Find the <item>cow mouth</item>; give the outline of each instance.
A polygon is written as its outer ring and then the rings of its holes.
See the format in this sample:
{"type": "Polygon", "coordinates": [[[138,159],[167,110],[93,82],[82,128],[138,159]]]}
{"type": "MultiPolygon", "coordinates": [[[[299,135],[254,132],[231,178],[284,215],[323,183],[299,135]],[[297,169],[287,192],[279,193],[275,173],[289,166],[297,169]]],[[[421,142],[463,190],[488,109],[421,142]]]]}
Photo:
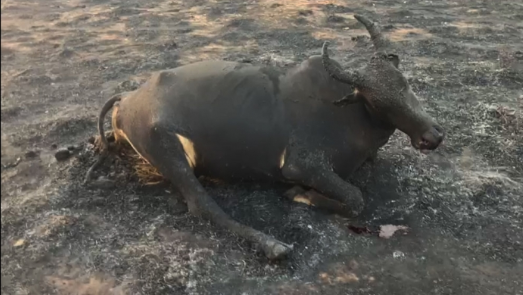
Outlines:
{"type": "Polygon", "coordinates": [[[426,154],[430,153],[431,151],[436,149],[439,145],[439,143],[437,142],[432,142],[424,138],[420,138],[422,139],[412,141],[412,146],[416,149],[420,151],[421,153],[426,154]]]}
{"type": "Polygon", "coordinates": [[[425,139],[421,139],[420,143],[419,144],[419,149],[422,150],[430,150],[433,145],[427,140],[425,139]]]}
{"type": "Polygon", "coordinates": [[[422,153],[426,154],[433,150],[437,149],[442,142],[445,136],[444,130],[438,125],[434,125],[427,131],[417,138],[412,138],[412,145],[422,153]]]}
{"type": "Polygon", "coordinates": [[[435,148],[432,148],[433,145],[428,141],[422,138],[418,145],[418,148],[421,153],[426,154],[431,153],[429,152],[435,148]]]}
{"type": "Polygon", "coordinates": [[[439,140],[436,141],[436,142],[428,140],[422,137],[419,141],[415,146],[415,148],[419,150],[421,153],[426,154],[436,149],[440,145],[441,141],[439,140]]]}

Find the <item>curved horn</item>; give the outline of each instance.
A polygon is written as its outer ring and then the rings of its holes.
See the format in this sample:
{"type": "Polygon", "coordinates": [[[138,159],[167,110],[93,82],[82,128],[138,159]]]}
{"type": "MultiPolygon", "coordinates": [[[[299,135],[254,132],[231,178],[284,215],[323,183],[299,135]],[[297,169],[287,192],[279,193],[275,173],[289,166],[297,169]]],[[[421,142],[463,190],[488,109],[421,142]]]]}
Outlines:
{"type": "Polygon", "coordinates": [[[364,16],[355,14],[357,15],[354,15],[355,19],[357,20],[365,26],[371,37],[371,39],[373,43],[376,50],[377,51],[383,50],[388,47],[389,43],[389,41],[382,33],[379,24],[376,23],[364,16]]]}
{"type": "Polygon", "coordinates": [[[358,85],[361,83],[361,77],[357,73],[348,71],[343,71],[333,63],[328,55],[327,51],[329,44],[328,40],[323,44],[322,51],[322,59],[323,65],[328,74],[333,78],[343,83],[358,85]]]}

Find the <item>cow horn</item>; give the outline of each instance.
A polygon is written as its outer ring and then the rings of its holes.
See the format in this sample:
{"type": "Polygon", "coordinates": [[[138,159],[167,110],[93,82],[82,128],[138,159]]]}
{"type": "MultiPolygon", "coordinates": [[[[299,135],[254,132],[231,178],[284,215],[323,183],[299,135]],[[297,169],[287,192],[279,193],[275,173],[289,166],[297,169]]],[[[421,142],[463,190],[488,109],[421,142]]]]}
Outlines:
{"type": "Polygon", "coordinates": [[[376,23],[364,16],[357,14],[353,17],[365,26],[370,35],[376,51],[381,51],[386,49],[389,45],[389,41],[382,33],[379,24],[376,23]]]}
{"type": "Polygon", "coordinates": [[[343,83],[351,84],[357,86],[361,84],[362,80],[361,76],[357,72],[343,71],[338,67],[334,64],[332,62],[327,52],[328,50],[329,42],[327,41],[323,43],[322,52],[322,59],[323,65],[328,74],[333,78],[343,83]]]}

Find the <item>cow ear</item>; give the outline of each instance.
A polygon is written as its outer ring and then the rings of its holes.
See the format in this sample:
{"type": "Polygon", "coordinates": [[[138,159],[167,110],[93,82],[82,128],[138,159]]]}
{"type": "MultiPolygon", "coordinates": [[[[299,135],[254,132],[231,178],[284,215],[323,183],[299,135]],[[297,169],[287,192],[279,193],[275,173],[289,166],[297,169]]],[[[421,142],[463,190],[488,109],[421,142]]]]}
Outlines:
{"type": "Polygon", "coordinates": [[[362,102],[362,96],[358,95],[356,94],[358,93],[353,93],[346,95],[342,98],[333,102],[334,105],[338,106],[342,106],[346,105],[351,104],[362,102]]]}

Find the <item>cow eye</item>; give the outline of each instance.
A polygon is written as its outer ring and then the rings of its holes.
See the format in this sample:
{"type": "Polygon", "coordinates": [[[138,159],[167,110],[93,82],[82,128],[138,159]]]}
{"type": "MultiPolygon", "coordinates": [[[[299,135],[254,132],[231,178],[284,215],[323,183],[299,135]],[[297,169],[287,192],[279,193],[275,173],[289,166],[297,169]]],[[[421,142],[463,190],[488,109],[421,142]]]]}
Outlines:
{"type": "Polygon", "coordinates": [[[395,67],[398,68],[399,64],[399,59],[398,55],[392,54],[388,54],[387,57],[388,60],[392,62],[395,67]]]}
{"type": "Polygon", "coordinates": [[[393,54],[388,54],[387,58],[391,60],[395,59],[399,59],[397,55],[393,54]]]}

